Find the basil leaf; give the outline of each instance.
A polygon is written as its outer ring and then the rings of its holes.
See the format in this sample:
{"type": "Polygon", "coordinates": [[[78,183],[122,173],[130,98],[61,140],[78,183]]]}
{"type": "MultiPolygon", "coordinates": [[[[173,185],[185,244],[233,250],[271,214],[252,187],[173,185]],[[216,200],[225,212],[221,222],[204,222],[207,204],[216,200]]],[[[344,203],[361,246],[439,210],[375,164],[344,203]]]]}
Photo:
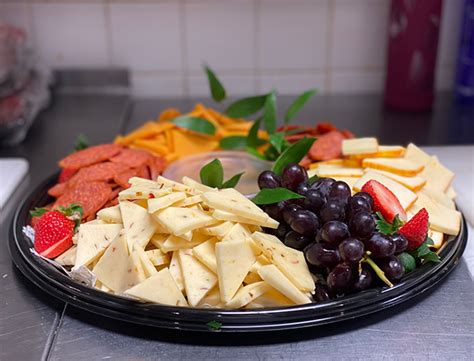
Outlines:
{"type": "Polygon", "coordinates": [[[259,153],[256,149],[251,147],[247,147],[246,149],[248,153],[262,160],[268,160],[263,155],[259,153]]]}
{"type": "Polygon", "coordinates": [[[316,139],[317,138],[309,138],[305,137],[285,150],[278,158],[275,162],[273,166],[273,171],[278,175],[280,175],[283,169],[290,163],[299,163],[308,152],[311,147],[316,139]]]}
{"type": "Polygon", "coordinates": [[[302,108],[309,99],[316,94],[317,89],[313,89],[305,92],[296,98],[295,100],[290,106],[287,111],[285,115],[284,120],[285,125],[289,123],[289,122],[302,108]]]}
{"type": "Polygon", "coordinates": [[[84,134],[79,134],[77,138],[76,139],[75,147],[75,151],[79,151],[85,149],[89,147],[89,142],[87,138],[84,134]]]}
{"type": "Polygon", "coordinates": [[[207,66],[204,66],[208,79],[212,97],[216,102],[220,102],[226,98],[226,92],[222,84],[217,77],[213,71],[207,66]]]}
{"type": "Polygon", "coordinates": [[[214,135],[216,130],[215,125],[205,119],[197,117],[185,116],[181,116],[172,120],[173,123],[178,126],[189,130],[204,134],[210,135],[214,135]]]}
{"type": "Polygon", "coordinates": [[[276,111],[277,113],[276,104],[276,92],[272,91],[271,93],[267,95],[264,108],[264,113],[263,115],[265,127],[268,133],[271,134],[275,133],[277,125],[277,116],[276,111]]]}
{"type": "Polygon", "coordinates": [[[225,112],[229,117],[234,118],[241,118],[249,116],[257,112],[263,108],[265,104],[267,98],[267,94],[257,96],[240,99],[233,103],[227,108],[225,112]]]}
{"type": "Polygon", "coordinates": [[[273,145],[278,152],[279,153],[281,153],[286,142],[284,138],[285,138],[285,134],[280,132],[276,132],[278,133],[270,134],[269,138],[271,145],[273,145]]]}
{"type": "Polygon", "coordinates": [[[231,150],[245,150],[245,149],[247,145],[247,137],[243,136],[228,136],[230,137],[225,137],[220,140],[220,146],[222,149],[231,150]]]}
{"type": "Polygon", "coordinates": [[[410,272],[414,270],[416,267],[416,261],[414,257],[408,253],[406,252],[404,252],[400,254],[399,253],[398,257],[400,261],[403,265],[405,270],[405,274],[410,272]]]}
{"type": "Polygon", "coordinates": [[[240,179],[244,173],[244,172],[240,173],[239,173],[231,177],[230,179],[223,183],[221,188],[234,188],[240,180],[240,179]]]}
{"type": "Polygon", "coordinates": [[[264,154],[265,159],[269,161],[274,161],[278,158],[280,154],[281,153],[277,151],[277,149],[272,145],[265,149],[264,154]]]}
{"type": "Polygon", "coordinates": [[[221,188],[223,181],[223,173],[224,173],[222,165],[219,159],[215,159],[201,168],[200,175],[201,183],[210,187],[217,188],[221,188]]]}
{"type": "Polygon", "coordinates": [[[297,193],[291,191],[285,188],[264,188],[256,194],[256,195],[252,200],[255,204],[259,205],[272,204],[277,203],[284,200],[297,199],[304,198],[303,196],[297,193]]]}

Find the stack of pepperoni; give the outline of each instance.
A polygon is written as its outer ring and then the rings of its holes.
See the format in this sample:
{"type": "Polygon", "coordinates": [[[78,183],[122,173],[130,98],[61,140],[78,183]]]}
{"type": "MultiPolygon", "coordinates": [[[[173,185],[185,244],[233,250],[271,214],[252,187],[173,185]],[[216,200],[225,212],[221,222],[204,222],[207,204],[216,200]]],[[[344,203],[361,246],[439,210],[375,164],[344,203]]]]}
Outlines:
{"type": "Polygon", "coordinates": [[[115,144],[102,144],[85,149],[72,154],[61,160],[59,164],[62,169],[58,184],[48,190],[48,194],[57,199],[51,207],[68,206],[73,203],[81,205],[84,211],[83,220],[90,220],[95,218],[96,212],[102,208],[114,205],[118,203],[117,197],[119,192],[129,187],[128,180],[132,177],[136,176],[149,179],[155,179],[166,166],[164,159],[141,150],[131,149],[115,144]]]}

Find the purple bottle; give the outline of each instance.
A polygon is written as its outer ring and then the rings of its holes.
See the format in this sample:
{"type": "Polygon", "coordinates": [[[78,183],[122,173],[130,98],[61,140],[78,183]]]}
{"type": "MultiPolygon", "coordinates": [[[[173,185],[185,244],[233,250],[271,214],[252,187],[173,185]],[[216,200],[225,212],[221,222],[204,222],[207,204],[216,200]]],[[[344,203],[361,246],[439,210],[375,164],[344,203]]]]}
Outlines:
{"type": "Polygon", "coordinates": [[[459,52],[458,59],[456,81],[455,91],[457,100],[462,103],[474,104],[474,0],[465,0],[463,14],[463,20],[461,28],[459,52]]]}

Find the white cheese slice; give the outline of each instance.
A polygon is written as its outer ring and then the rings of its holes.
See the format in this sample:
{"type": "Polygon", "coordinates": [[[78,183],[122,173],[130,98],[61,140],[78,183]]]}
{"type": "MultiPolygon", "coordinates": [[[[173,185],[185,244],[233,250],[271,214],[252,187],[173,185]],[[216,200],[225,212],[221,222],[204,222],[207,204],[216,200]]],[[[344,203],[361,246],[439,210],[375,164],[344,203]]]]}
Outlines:
{"type": "Polygon", "coordinates": [[[178,182],[173,181],[162,176],[157,177],[157,183],[162,186],[170,188],[174,191],[184,192],[192,195],[196,194],[196,192],[194,188],[185,185],[178,182]]]}
{"type": "Polygon", "coordinates": [[[182,273],[181,266],[179,262],[179,256],[178,251],[174,251],[176,252],[173,252],[169,267],[169,270],[172,276],[181,292],[184,292],[184,281],[182,273]]]}
{"type": "Polygon", "coordinates": [[[431,198],[438,203],[450,209],[455,210],[456,208],[454,201],[443,192],[441,191],[437,188],[433,187],[429,184],[422,189],[418,192],[424,194],[431,198]]]}
{"type": "Polygon", "coordinates": [[[146,200],[152,198],[158,198],[171,193],[171,189],[161,187],[155,184],[155,187],[150,187],[141,185],[133,186],[122,191],[118,195],[119,201],[125,201],[146,200]]]}
{"type": "Polygon", "coordinates": [[[129,179],[128,182],[132,187],[138,186],[139,185],[143,187],[150,187],[152,188],[157,186],[157,182],[156,181],[143,178],[139,177],[133,177],[129,179]]]}
{"type": "Polygon", "coordinates": [[[410,143],[407,147],[404,157],[409,160],[422,166],[424,166],[430,161],[431,157],[431,156],[412,143],[410,143]]]}
{"type": "Polygon", "coordinates": [[[113,240],[116,238],[123,227],[121,224],[92,224],[86,223],[79,226],[77,249],[75,263],[73,271],[83,265],[87,266],[99,257],[113,240]]]}
{"type": "Polygon", "coordinates": [[[139,256],[137,252],[133,251],[134,252],[131,252],[130,256],[132,263],[132,267],[133,272],[136,272],[139,282],[143,282],[147,277],[143,266],[139,256]]]}
{"type": "Polygon", "coordinates": [[[346,139],[342,141],[342,152],[344,156],[357,154],[376,153],[378,150],[378,142],[376,138],[370,137],[372,138],[364,138],[346,139]]]}
{"type": "Polygon", "coordinates": [[[446,192],[446,195],[450,198],[454,200],[457,196],[457,194],[453,187],[451,185],[446,192]]]}
{"type": "Polygon", "coordinates": [[[243,217],[229,212],[217,209],[212,211],[212,215],[215,219],[223,221],[228,221],[236,223],[240,223],[261,226],[275,229],[278,228],[279,222],[269,217],[264,221],[257,221],[253,219],[243,217]]]}
{"type": "Polygon", "coordinates": [[[243,283],[246,285],[247,285],[262,281],[261,277],[256,273],[250,271],[244,279],[243,283]]]}
{"type": "Polygon", "coordinates": [[[215,219],[203,211],[195,209],[174,207],[168,207],[168,208],[161,210],[154,214],[154,219],[158,221],[161,224],[166,226],[174,235],[178,236],[198,228],[209,226],[216,223],[215,219]]]}
{"type": "Polygon", "coordinates": [[[282,307],[294,305],[295,303],[282,294],[278,291],[276,289],[272,288],[265,293],[248,304],[245,308],[248,309],[261,308],[278,307],[282,307]]]}
{"type": "Polygon", "coordinates": [[[202,198],[200,194],[197,195],[188,197],[180,201],[175,203],[174,206],[179,207],[190,207],[198,204],[202,202],[202,198]]]}
{"type": "Polygon", "coordinates": [[[63,253],[54,259],[56,262],[63,266],[74,266],[77,252],[77,247],[78,246],[74,245],[73,246],[63,253]]]}
{"type": "Polygon", "coordinates": [[[256,244],[261,249],[263,253],[272,263],[276,265],[281,272],[300,290],[306,292],[313,292],[315,288],[315,284],[305,260],[304,254],[297,250],[288,247],[283,244],[275,237],[264,233],[257,232],[252,235],[252,238],[256,244]]]}
{"type": "Polygon", "coordinates": [[[445,192],[448,190],[451,185],[454,178],[454,173],[440,163],[437,157],[433,156],[419,175],[427,180],[427,185],[440,190],[440,191],[445,192]]]}
{"type": "Polygon", "coordinates": [[[195,307],[217,283],[217,276],[194,257],[191,249],[179,250],[179,260],[181,267],[186,293],[190,306],[195,307]]]}
{"type": "Polygon", "coordinates": [[[331,165],[323,165],[315,169],[316,176],[317,175],[320,177],[358,177],[362,176],[364,172],[363,172],[362,168],[348,167],[339,166],[331,165]]]}
{"type": "MultiPolygon", "coordinates": [[[[406,176],[416,176],[422,171],[424,167],[405,158],[365,158],[362,162],[362,168],[371,168],[391,172],[399,175],[406,176]]],[[[419,175],[426,178],[421,174],[419,175]]]]}
{"type": "Polygon", "coordinates": [[[145,251],[139,246],[138,247],[135,243],[134,249],[138,255],[139,258],[143,267],[145,275],[147,278],[152,276],[156,274],[158,272],[157,271],[154,265],[149,258],[145,251]]]}
{"type": "MultiPolygon", "coordinates": [[[[166,234],[163,233],[159,234],[155,234],[151,237],[150,242],[152,244],[157,248],[161,250],[162,252],[162,248],[164,243],[167,239],[169,236],[169,234],[166,234]]],[[[168,252],[163,252],[166,253],[168,252]]]]}
{"type": "Polygon", "coordinates": [[[221,300],[224,302],[228,302],[233,298],[256,259],[251,246],[247,240],[237,240],[230,242],[220,242],[216,244],[216,257],[219,282],[219,287],[221,295],[221,300]]]}
{"type": "Polygon", "coordinates": [[[154,249],[145,252],[148,258],[155,267],[161,266],[170,263],[170,258],[168,254],[164,253],[159,249],[154,249]]]}
{"type": "Polygon", "coordinates": [[[193,241],[188,241],[180,237],[173,235],[169,235],[165,242],[163,244],[161,248],[162,251],[166,253],[173,251],[175,251],[181,249],[187,249],[192,248],[200,244],[202,242],[199,240],[193,241]]]}
{"type": "Polygon", "coordinates": [[[124,229],[126,234],[129,250],[132,251],[135,243],[136,243],[143,248],[145,248],[153,234],[156,232],[156,224],[148,213],[146,209],[132,202],[126,201],[121,201],[119,204],[122,216],[124,229]]]}
{"type": "Polygon", "coordinates": [[[182,178],[182,183],[187,186],[196,190],[197,191],[202,192],[200,193],[211,191],[216,191],[217,189],[210,187],[198,182],[193,179],[189,177],[186,176],[182,178]]]}
{"type": "Polygon", "coordinates": [[[218,287],[214,287],[201,301],[197,306],[197,307],[208,308],[224,308],[224,304],[221,300],[220,297],[220,293],[218,287]]]}
{"type": "Polygon", "coordinates": [[[101,220],[107,223],[123,223],[122,218],[120,210],[118,205],[106,208],[104,208],[97,212],[97,217],[101,220]]]}
{"type": "Polygon", "coordinates": [[[280,292],[288,298],[297,304],[301,304],[310,303],[311,299],[307,295],[302,292],[280,271],[274,264],[264,266],[259,269],[258,273],[263,280],[271,286],[280,292]]]}
{"type": "Polygon", "coordinates": [[[378,170],[370,168],[365,168],[365,173],[370,171],[379,173],[398,182],[414,192],[416,192],[423,188],[426,183],[425,179],[419,176],[406,177],[393,173],[381,170],[378,170]]]}
{"type": "Polygon", "coordinates": [[[271,287],[262,281],[262,282],[253,283],[240,288],[231,301],[225,304],[225,308],[236,309],[241,308],[248,304],[268,291],[271,287]]]}
{"type": "Polygon", "coordinates": [[[186,306],[188,305],[182,293],[181,293],[167,268],[165,268],[143,282],[125,291],[125,293],[145,301],[174,306],[186,306]]]}
{"type": "Polygon", "coordinates": [[[220,238],[224,237],[232,228],[234,224],[233,222],[225,221],[221,223],[213,226],[201,228],[199,231],[202,234],[219,237],[220,238]]]}
{"type": "Polygon", "coordinates": [[[193,255],[202,263],[215,273],[217,274],[217,267],[216,258],[215,247],[217,240],[216,238],[212,238],[201,244],[193,248],[193,255]]]}
{"type": "Polygon", "coordinates": [[[182,192],[175,192],[168,194],[159,198],[154,198],[148,199],[147,205],[148,207],[148,213],[152,214],[159,210],[166,208],[186,198],[186,193],[182,192]]]}
{"type": "Polygon", "coordinates": [[[222,239],[222,241],[230,241],[245,240],[251,236],[250,232],[244,225],[237,223],[232,228],[229,233],[226,234],[222,239]]]}
{"type": "Polygon", "coordinates": [[[441,232],[436,231],[429,229],[428,233],[428,237],[430,237],[433,241],[433,248],[434,246],[437,250],[438,249],[442,246],[444,239],[444,234],[441,232]]]}

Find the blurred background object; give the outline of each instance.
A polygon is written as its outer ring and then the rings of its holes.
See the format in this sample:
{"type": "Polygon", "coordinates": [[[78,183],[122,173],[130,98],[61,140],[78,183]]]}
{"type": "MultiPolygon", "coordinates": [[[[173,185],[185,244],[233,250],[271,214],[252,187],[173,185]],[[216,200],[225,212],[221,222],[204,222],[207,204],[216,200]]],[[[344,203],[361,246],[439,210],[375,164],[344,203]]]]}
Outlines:
{"type": "Polygon", "coordinates": [[[456,92],[457,98],[461,103],[474,104],[474,0],[465,0],[463,12],[464,17],[461,25],[460,36],[460,42],[457,69],[456,86],[456,92]]]}
{"type": "MultiPolygon", "coordinates": [[[[55,69],[124,67],[130,70],[132,95],[136,97],[183,97],[208,96],[207,81],[201,67],[204,60],[216,71],[229,93],[236,96],[265,92],[275,87],[282,95],[296,95],[303,89],[317,87],[320,94],[383,93],[385,81],[390,0],[240,0],[104,1],[57,0],[53,1],[12,1],[0,2],[0,19],[25,29],[31,36],[27,39],[45,64],[55,69]]],[[[455,69],[459,40],[459,30],[463,0],[447,0],[443,2],[435,76],[435,90],[454,90],[455,69]]],[[[435,0],[423,3],[439,2],[435,0]]]]}

